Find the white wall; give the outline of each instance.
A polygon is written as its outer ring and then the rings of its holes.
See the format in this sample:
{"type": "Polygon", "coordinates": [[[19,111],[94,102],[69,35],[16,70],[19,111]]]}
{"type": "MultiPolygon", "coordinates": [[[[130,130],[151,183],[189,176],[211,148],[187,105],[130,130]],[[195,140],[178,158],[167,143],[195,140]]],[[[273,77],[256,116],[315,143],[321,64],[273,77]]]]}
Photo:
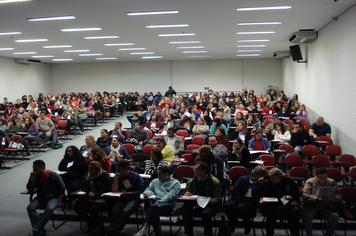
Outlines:
{"type": "Polygon", "coordinates": [[[172,85],[176,91],[180,92],[199,91],[203,91],[205,87],[209,87],[214,90],[219,91],[227,90],[232,91],[240,90],[243,88],[253,88],[258,92],[262,92],[270,85],[281,87],[282,79],[282,70],[281,61],[276,59],[263,59],[259,60],[214,60],[182,61],[132,62],[104,63],[51,64],[51,76],[53,92],[83,91],[101,91],[105,90],[112,91],[136,91],[140,92],[147,91],[166,91],[168,86],[172,85]]]}
{"type": "Polygon", "coordinates": [[[308,46],[308,60],[307,64],[301,64],[293,63],[290,58],[283,61],[283,84],[285,91],[289,94],[297,93],[301,101],[306,104],[309,111],[312,114],[310,118],[314,121],[315,117],[320,115],[325,117],[327,123],[332,126],[332,135],[335,142],[342,145],[343,152],[356,154],[356,109],[355,105],[356,97],[356,43],[356,31],[354,30],[356,19],[356,9],[355,7],[335,21],[319,32],[319,39],[308,46]]]}
{"type": "Polygon", "coordinates": [[[40,92],[46,93],[50,93],[50,80],[49,65],[42,64],[40,65],[30,64],[32,65],[23,65],[15,63],[13,59],[4,58],[0,58],[0,86],[1,84],[0,103],[4,97],[8,97],[10,101],[13,101],[25,94],[27,95],[31,94],[37,97],[40,92]]]}

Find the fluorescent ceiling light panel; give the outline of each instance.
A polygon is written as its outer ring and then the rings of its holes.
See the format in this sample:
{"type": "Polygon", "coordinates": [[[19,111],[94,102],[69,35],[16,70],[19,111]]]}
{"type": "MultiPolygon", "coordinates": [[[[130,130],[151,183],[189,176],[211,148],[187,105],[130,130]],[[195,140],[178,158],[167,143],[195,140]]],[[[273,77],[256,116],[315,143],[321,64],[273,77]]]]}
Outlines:
{"type": "Polygon", "coordinates": [[[136,44],[132,43],[112,43],[108,44],[103,44],[106,46],[133,46],[136,44]]]}
{"type": "Polygon", "coordinates": [[[207,58],[212,56],[209,55],[192,55],[188,57],[192,58],[207,58]]]}
{"type": "Polygon", "coordinates": [[[267,7],[248,7],[238,8],[235,10],[240,11],[255,11],[272,10],[284,10],[293,8],[290,6],[269,6],[267,7]]]}
{"type": "Polygon", "coordinates": [[[175,37],[190,36],[194,36],[197,34],[193,33],[177,33],[175,34],[160,34],[157,36],[162,37],[175,37]]]}
{"type": "Polygon", "coordinates": [[[96,60],[116,60],[119,58],[115,57],[107,57],[103,58],[96,58],[96,60]]]}
{"type": "Polygon", "coordinates": [[[174,25],[148,25],[144,27],[151,29],[162,28],[176,28],[189,27],[189,24],[176,24],[174,25]]]}
{"type": "Polygon", "coordinates": [[[241,57],[253,57],[260,56],[260,54],[239,54],[236,56],[241,57]]]}
{"type": "Polygon", "coordinates": [[[19,40],[15,40],[15,42],[20,43],[25,43],[40,42],[46,42],[49,40],[47,39],[21,39],[19,40]]]}
{"type": "Polygon", "coordinates": [[[201,41],[175,41],[173,42],[169,42],[169,44],[192,44],[201,43],[201,41]]]}
{"type": "Polygon", "coordinates": [[[90,50],[84,49],[80,50],[66,50],[63,52],[68,53],[75,53],[86,52],[90,52],[90,50]]]}
{"type": "Polygon", "coordinates": [[[180,12],[176,10],[166,10],[164,11],[152,11],[136,12],[127,12],[126,14],[129,16],[134,16],[151,15],[158,15],[173,14],[177,14],[180,12]]]}
{"type": "Polygon", "coordinates": [[[119,38],[119,36],[87,36],[89,37],[84,37],[84,39],[112,39],[119,38]]]}
{"type": "Polygon", "coordinates": [[[37,52],[15,52],[12,54],[17,55],[26,55],[37,54],[37,52]]]}
{"type": "Polygon", "coordinates": [[[27,21],[32,22],[50,21],[67,20],[72,20],[77,18],[74,16],[52,16],[50,17],[41,17],[31,18],[27,18],[27,21]]]}
{"type": "Polygon", "coordinates": [[[266,45],[239,45],[236,47],[241,48],[256,47],[266,47],[266,45]]]}
{"type": "Polygon", "coordinates": [[[39,55],[35,56],[32,56],[32,58],[54,58],[54,56],[52,55],[39,55]]]}
{"type": "Polygon", "coordinates": [[[0,36],[13,35],[18,35],[23,33],[19,32],[2,32],[1,34],[0,32],[0,36]]]}
{"type": "Polygon", "coordinates": [[[263,50],[259,49],[253,49],[249,50],[237,50],[237,52],[260,52],[263,50]]]}
{"type": "Polygon", "coordinates": [[[62,58],[64,59],[52,59],[52,61],[56,62],[60,62],[73,61],[73,59],[65,58],[66,59],[62,58]]]}
{"type": "Polygon", "coordinates": [[[132,55],[151,55],[155,53],[153,52],[135,52],[131,53],[128,54],[132,55]]]}
{"type": "Polygon", "coordinates": [[[180,46],[175,48],[179,49],[202,49],[206,47],[203,46],[180,46]]]}
{"type": "Polygon", "coordinates": [[[32,0],[0,0],[0,4],[12,3],[21,2],[27,2],[32,0]]]}
{"type": "Polygon", "coordinates": [[[160,59],[164,57],[162,56],[144,56],[140,58],[144,59],[160,59]]]}
{"type": "Polygon", "coordinates": [[[14,48],[0,48],[0,51],[9,51],[14,50],[14,48]]]}
{"type": "Polygon", "coordinates": [[[251,39],[247,40],[238,40],[237,42],[243,43],[252,42],[268,42],[271,40],[267,39],[251,39]]]}
{"type": "Polygon", "coordinates": [[[99,27],[95,28],[73,28],[61,29],[62,32],[76,32],[91,31],[98,31],[102,30],[102,28],[98,28],[99,27]]]}
{"type": "Polygon", "coordinates": [[[262,25],[279,25],[283,23],[281,22],[247,22],[243,23],[237,23],[238,26],[247,26],[262,25]]]}
{"type": "Polygon", "coordinates": [[[209,51],[203,50],[199,51],[183,51],[182,53],[188,54],[191,53],[206,53],[209,51]]]}
{"type": "Polygon", "coordinates": [[[255,32],[238,32],[235,34],[240,35],[245,35],[260,34],[273,34],[276,32],[272,31],[257,31],[255,32]]]}
{"type": "Polygon", "coordinates": [[[146,48],[121,48],[117,50],[121,51],[133,51],[146,50],[146,48]]]}
{"type": "Polygon", "coordinates": [[[90,54],[79,54],[79,56],[83,57],[96,56],[101,56],[104,54],[100,53],[94,53],[90,54]]]}
{"type": "Polygon", "coordinates": [[[43,48],[48,49],[64,48],[70,48],[73,46],[71,45],[52,45],[48,46],[43,46],[43,48]]]}

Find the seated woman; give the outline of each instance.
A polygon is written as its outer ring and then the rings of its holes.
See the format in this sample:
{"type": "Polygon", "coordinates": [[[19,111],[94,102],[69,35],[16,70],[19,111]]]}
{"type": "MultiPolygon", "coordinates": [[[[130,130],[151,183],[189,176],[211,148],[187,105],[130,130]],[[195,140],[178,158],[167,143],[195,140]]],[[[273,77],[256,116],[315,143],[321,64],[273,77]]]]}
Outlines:
{"type": "Polygon", "coordinates": [[[107,147],[105,151],[106,153],[110,158],[112,166],[111,165],[111,170],[112,172],[116,172],[117,168],[117,165],[119,161],[124,159],[128,159],[129,155],[128,156],[128,152],[125,147],[126,146],[123,146],[117,137],[113,137],[111,141],[111,145],[108,147],[107,147]]]}
{"type": "Polygon", "coordinates": [[[85,197],[81,197],[77,199],[74,203],[74,209],[81,218],[87,222],[88,227],[88,231],[90,231],[99,225],[101,226],[103,231],[103,225],[97,220],[99,219],[98,214],[105,209],[105,203],[97,201],[103,193],[110,191],[111,187],[111,180],[109,175],[106,171],[101,168],[101,164],[96,161],[92,161],[89,165],[89,172],[85,179],[81,188],[81,190],[86,192],[85,197]]]}
{"type": "Polygon", "coordinates": [[[167,145],[165,139],[161,137],[160,137],[156,139],[157,146],[161,151],[163,158],[163,160],[168,161],[166,162],[171,163],[175,158],[174,150],[171,146],[167,145]]]}
{"type": "Polygon", "coordinates": [[[220,127],[216,129],[215,135],[217,142],[217,144],[221,144],[225,146],[229,151],[230,147],[229,142],[226,137],[225,130],[221,127],[220,127]]]}
{"type": "Polygon", "coordinates": [[[164,165],[169,166],[169,164],[167,161],[163,160],[163,156],[160,149],[156,147],[157,148],[153,148],[150,155],[151,155],[151,159],[145,161],[145,167],[144,174],[148,174],[152,176],[152,178],[156,178],[157,176],[157,167],[161,165],[164,165]]]}
{"type": "Polygon", "coordinates": [[[304,119],[307,120],[308,112],[307,113],[306,108],[304,104],[301,104],[296,112],[296,116],[298,120],[304,119]]]}
{"type": "Polygon", "coordinates": [[[24,136],[22,142],[26,150],[27,154],[30,154],[30,148],[29,143],[32,142],[40,142],[40,138],[39,131],[37,124],[34,122],[32,118],[28,117],[26,117],[21,124],[21,127],[20,132],[25,132],[29,134],[25,136],[24,136]]]}
{"type": "Polygon", "coordinates": [[[102,148],[98,147],[93,149],[92,148],[89,161],[96,161],[100,163],[102,169],[103,169],[108,172],[112,171],[111,170],[111,165],[108,165],[106,158],[105,153],[102,148]]]}
{"type": "Polygon", "coordinates": [[[69,193],[75,192],[76,190],[80,189],[83,179],[87,172],[87,164],[84,157],[81,155],[79,149],[75,146],[71,145],[66,148],[65,153],[63,158],[60,162],[58,168],[59,171],[64,171],[68,172],[61,176],[69,193]]]}
{"type": "Polygon", "coordinates": [[[83,145],[80,149],[81,155],[82,155],[86,158],[91,158],[91,151],[96,148],[100,148],[95,142],[94,136],[90,135],[89,135],[85,137],[85,145],[83,145]]]}
{"type": "Polygon", "coordinates": [[[221,119],[217,118],[214,118],[212,125],[210,126],[209,133],[210,134],[212,135],[215,134],[215,133],[217,129],[218,128],[220,127],[224,129],[226,135],[228,132],[227,127],[222,123],[221,119]]]}
{"type": "Polygon", "coordinates": [[[240,161],[240,165],[241,165],[247,168],[251,168],[250,167],[251,156],[249,151],[245,145],[244,144],[242,140],[238,138],[233,141],[232,150],[231,154],[229,159],[235,161],[240,161]]]}
{"type": "Polygon", "coordinates": [[[209,132],[209,126],[205,124],[205,121],[203,117],[199,117],[197,121],[197,125],[196,123],[193,127],[192,133],[193,131],[193,135],[203,135],[207,136],[209,132]]]}
{"type": "Polygon", "coordinates": [[[279,143],[289,143],[291,138],[291,135],[289,131],[287,130],[286,130],[285,126],[278,123],[276,126],[276,130],[273,131],[274,136],[274,140],[277,140],[281,142],[279,143]]]}
{"type": "Polygon", "coordinates": [[[233,140],[238,138],[242,140],[245,143],[246,147],[251,137],[251,136],[243,122],[239,122],[237,125],[236,129],[230,129],[229,136],[229,140],[233,140]]]}

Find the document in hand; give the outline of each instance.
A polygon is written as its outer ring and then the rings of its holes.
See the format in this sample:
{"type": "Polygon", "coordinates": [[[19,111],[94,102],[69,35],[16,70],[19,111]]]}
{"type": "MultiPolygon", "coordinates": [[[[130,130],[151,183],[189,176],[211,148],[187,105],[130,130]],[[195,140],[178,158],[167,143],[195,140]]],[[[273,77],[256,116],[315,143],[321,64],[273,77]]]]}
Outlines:
{"type": "Polygon", "coordinates": [[[263,203],[261,204],[266,203],[278,203],[278,198],[270,197],[263,197],[260,199],[260,203],[263,203]]]}
{"type": "Polygon", "coordinates": [[[117,192],[118,193],[114,192],[106,192],[108,193],[103,193],[102,196],[105,197],[121,197],[121,193],[117,192]]]}
{"type": "Polygon", "coordinates": [[[331,197],[335,196],[336,192],[336,188],[334,187],[322,187],[319,189],[318,196],[321,197],[331,197]]]}
{"type": "MultiPolygon", "coordinates": [[[[148,196],[148,199],[157,199],[157,196],[155,195],[152,195],[148,196]]],[[[143,200],[144,199],[144,195],[142,194],[140,194],[140,199],[143,200]]]]}
{"type": "Polygon", "coordinates": [[[211,198],[210,197],[202,196],[198,196],[197,199],[197,203],[199,207],[204,208],[207,206],[210,201],[211,198]]]}

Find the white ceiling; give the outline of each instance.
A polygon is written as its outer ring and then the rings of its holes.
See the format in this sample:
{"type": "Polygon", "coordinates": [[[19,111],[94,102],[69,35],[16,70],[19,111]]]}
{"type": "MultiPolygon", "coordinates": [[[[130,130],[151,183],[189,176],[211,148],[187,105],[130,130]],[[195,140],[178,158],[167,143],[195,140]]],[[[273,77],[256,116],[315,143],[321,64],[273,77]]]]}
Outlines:
{"type": "MultiPolygon", "coordinates": [[[[9,32],[20,31],[23,35],[0,36],[0,48],[11,47],[16,49],[12,51],[0,51],[0,56],[15,58],[32,58],[28,55],[13,55],[12,52],[35,51],[39,55],[53,55],[57,58],[72,58],[76,62],[95,61],[95,57],[79,57],[77,53],[64,53],[63,51],[68,49],[44,49],[43,46],[69,44],[74,46],[70,49],[89,49],[91,53],[102,53],[104,57],[118,57],[118,61],[142,61],[141,55],[131,55],[126,51],[118,51],[118,47],[105,47],[104,43],[135,43],[135,47],[143,47],[150,51],[165,58],[159,60],[175,60],[198,59],[189,57],[193,55],[206,55],[204,54],[183,54],[181,49],[177,49],[175,45],[170,45],[169,41],[199,40],[208,52],[209,59],[228,59],[237,58],[237,40],[244,39],[270,39],[261,53],[261,58],[271,58],[274,51],[284,51],[288,50],[289,43],[288,39],[292,32],[302,29],[319,29],[330,21],[333,17],[338,15],[356,2],[355,0],[296,0],[33,0],[29,2],[6,4],[0,4],[0,32],[9,32]],[[291,5],[292,9],[284,10],[249,12],[237,12],[236,7],[273,6],[277,5],[291,5]],[[125,12],[146,11],[153,11],[155,10],[178,10],[180,14],[153,16],[127,16],[125,12]],[[76,16],[77,20],[42,22],[27,22],[25,18],[36,17],[57,16],[72,15],[76,16]],[[190,24],[188,28],[154,29],[148,29],[144,26],[152,24],[190,24]],[[236,26],[237,22],[262,22],[265,21],[281,21],[282,25],[260,26],[236,26]],[[85,32],[60,32],[64,28],[78,28],[81,27],[102,27],[103,31],[85,32]],[[277,33],[270,35],[236,35],[236,31],[274,31],[277,33]],[[157,36],[161,33],[182,33],[196,33],[197,36],[165,38],[157,36]],[[84,36],[101,36],[103,35],[119,35],[120,39],[84,40],[84,36]],[[49,42],[27,43],[15,43],[15,39],[29,39],[32,38],[47,38],[49,42]]],[[[53,63],[49,58],[40,60],[53,63]]]]}

